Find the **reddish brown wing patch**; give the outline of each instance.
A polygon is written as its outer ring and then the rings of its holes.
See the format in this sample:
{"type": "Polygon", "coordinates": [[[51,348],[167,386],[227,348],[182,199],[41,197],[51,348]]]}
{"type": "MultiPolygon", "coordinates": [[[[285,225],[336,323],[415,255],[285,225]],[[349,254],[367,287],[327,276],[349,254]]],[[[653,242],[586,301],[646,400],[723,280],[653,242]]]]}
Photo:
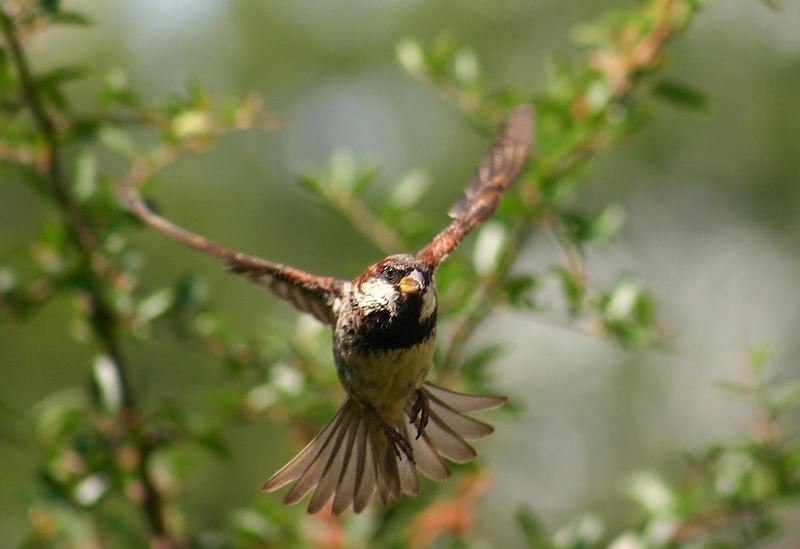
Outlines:
{"type": "Polygon", "coordinates": [[[331,324],[336,324],[337,312],[335,306],[336,300],[342,296],[345,282],[331,277],[316,276],[294,268],[272,263],[263,264],[233,259],[227,259],[229,271],[246,276],[251,281],[266,287],[279,296],[287,300],[300,310],[311,314],[324,323],[331,324]]]}
{"type": "Polygon", "coordinates": [[[495,209],[503,193],[518,174],[527,159],[533,144],[534,122],[531,110],[526,106],[520,106],[515,109],[502,128],[500,134],[479,166],[470,184],[465,190],[461,198],[448,213],[453,219],[450,225],[434,237],[430,243],[417,254],[419,258],[434,268],[458,245],[465,235],[489,216],[495,209]]]}

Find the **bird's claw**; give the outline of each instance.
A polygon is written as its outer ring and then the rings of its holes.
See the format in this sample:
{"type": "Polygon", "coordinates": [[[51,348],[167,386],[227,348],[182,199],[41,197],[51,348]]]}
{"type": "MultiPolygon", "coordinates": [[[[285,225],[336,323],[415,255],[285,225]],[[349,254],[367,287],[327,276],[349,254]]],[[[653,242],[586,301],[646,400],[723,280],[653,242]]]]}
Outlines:
{"type": "Polygon", "coordinates": [[[402,433],[390,425],[373,409],[372,411],[376,419],[387,439],[391,447],[398,459],[401,459],[404,454],[412,464],[415,463],[412,446],[402,433]]]}
{"type": "Polygon", "coordinates": [[[410,419],[409,423],[415,424],[417,428],[417,431],[415,439],[419,439],[422,435],[429,421],[430,405],[427,395],[423,391],[418,389],[416,393],[417,397],[412,407],[410,414],[410,419]]]}

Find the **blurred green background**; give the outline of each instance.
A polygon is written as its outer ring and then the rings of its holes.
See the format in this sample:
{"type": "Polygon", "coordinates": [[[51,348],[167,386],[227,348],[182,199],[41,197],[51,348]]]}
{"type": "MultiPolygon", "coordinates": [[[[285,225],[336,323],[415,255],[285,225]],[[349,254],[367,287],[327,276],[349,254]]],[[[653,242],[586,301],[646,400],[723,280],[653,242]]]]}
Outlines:
{"type": "MultiPolygon", "coordinates": [[[[800,301],[800,126],[800,4],[791,1],[777,13],[752,0],[728,0],[711,5],[671,47],[668,76],[700,88],[710,101],[705,112],[677,110],[665,104],[651,111],[652,121],[594,163],[577,207],[591,212],[612,201],[625,205],[628,217],[617,244],[589,249],[589,265],[598,280],[610,283],[620,271],[633,273],[652,290],[672,339],[666,350],[627,353],[604,341],[563,329],[563,313],[556,309],[533,317],[497,311],[470,345],[499,341],[509,350],[494,366],[495,385],[524,408],[518,417],[499,416],[497,434],[478,446],[495,484],[483,502],[478,537],[491,546],[520,544],[512,512],[523,502],[538,510],[547,525],[557,525],[579,512],[600,510],[613,520],[627,512],[620,488],[635,471],[677,471],[681,451],[747,434],[753,413],[748,402],[732,399],[715,386],[719,381],[742,379],[745,349],[766,341],[775,351],[772,367],[779,378],[798,376],[800,301]]],[[[411,169],[425,169],[434,184],[420,208],[445,222],[443,213],[465,183],[487,144],[433,88],[410,78],[396,65],[394,47],[405,36],[427,41],[446,30],[477,52],[489,81],[535,91],[543,80],[547,57],[577,55],[570,30],[623,2],[572,0],[435,1],[357,0],[295,1],[134,0],[73,3],[98,21],[90,30],[63,29],[41,35],[31,45],[36,68],[76,62],[91,65],[98,75],[119,66],[129,74],[132,87],[151,99],[176,90],[190,75],[222,96],[254,90],[286,120],[281,132],[233,134],[202,155],[186,157],[159,177],[155,194],[171,217],[228,245],[316,272],[350,278],[381,254],[345,223],[320,209],[294,181],[297,173],[323,168],[334,151],[347,150],[359,161],[381,165],[375,201],[411,169]]],[[[24,411],[65,386],[85,386],[92,357],[89,349],[69,337],[70,304],[58,301],[23,326],[0,325],[0,400],[24,411]]],[[[256,423],[230,433],[234,458],[224,463],[199,453],[181,499],[200,525],[222,524],[225,510],[251,501],[265,477],[289,455],[289,449],[276,448],[269,425],[256,423]]],[[[239,329],[258,330],[270,310],[292,314],[283,304],[222,271],[217,263],[153,234],[142,234],[145,285],[193,271],[208,274],[213,300],[239,329]]],[[[216,360],[160,339],[145,346],[129,345],[135,381],[153,398],[167,394],[178,400],[222,377],[216,360]]],[[[18,448],[0,447],[0,544],[20,539],[26,519],[23,501],[35,474],[33,456],[18,448]]],[[[24,186],[3,180],[0,184],[0,246],[28,240],[43,212],[41,202],[24,186]]],[[[553,261],[555,249],[544,235],[529,242],[522,264],[534,270],[553,261]]],[[[91,78],[69,88],[77,105],[98,87],[91,78]]]]}

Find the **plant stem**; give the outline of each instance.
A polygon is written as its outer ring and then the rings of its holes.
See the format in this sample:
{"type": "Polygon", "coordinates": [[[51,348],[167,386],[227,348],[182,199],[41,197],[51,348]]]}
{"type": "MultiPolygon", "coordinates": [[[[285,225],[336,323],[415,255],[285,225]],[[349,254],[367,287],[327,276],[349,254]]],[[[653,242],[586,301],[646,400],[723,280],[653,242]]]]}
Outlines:
{"type": "Polygon", "coordinates": [[[119,334],[120,319],[107,296],[108,285],[107,278],[112,268],[100,249],[97,236],[90,223],[81,211],[72,193],[62,165],[62,152],[57,129],[46,109],[35,83],[28,59],[18,36],[12,19],[4,9],[0,9],[0,27],[7,43],[10,56],[19,76],[23,100],[46,147],[47,158],[43,168],[53,198],[61,213],[68,236],[78,255],[78,270],[90,305],[89,316],[91,327],[101,349],[111,360],[121,387],[123,411],[119,419],[124,432],[131,436],[136,443],[140,454],[139,479],[144,490],[143,509],[156,544],[169,544],[171,539],[165,519],[163,501],[149,473],[149,462],[153,447],[146,438],[141,417],[122,353],[119,334]]]}

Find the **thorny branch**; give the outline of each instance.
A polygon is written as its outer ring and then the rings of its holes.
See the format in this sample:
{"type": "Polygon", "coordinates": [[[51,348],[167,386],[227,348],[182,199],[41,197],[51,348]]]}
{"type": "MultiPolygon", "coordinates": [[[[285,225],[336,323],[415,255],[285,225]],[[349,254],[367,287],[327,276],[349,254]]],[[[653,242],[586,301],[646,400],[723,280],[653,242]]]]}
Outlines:
{"type": "Polygon", "coordinates": [[[147,439],[133,389],[129,380],[125,359],[122,353],[119,334],[120,320],[107,295],[108,281],[112,268],[99,248],[98,237],[78,206],[63,170],[61,145],[57,129],[44,104],[35,84],[35,79],[12,18],[3,7],[0,11],[0,25],[13,63],[19,76],[23,99],[46,146],[46,160],[43,164],[43,171],[53,198],[64,219],[64,225],[77,253],[81,278],[85,284],[84,290],[89,303],[89,315],[91,327],[101,349],[111,360],[121,387],[123,411],[119,419],[123,432],[127,432],[135,441],[140,455],[138,473],[143,491],[143,509],[156,544],[169,545],[174,541],[165,520],[163,501],[150,475],[149,466],[153,445],[147,439]]]}

